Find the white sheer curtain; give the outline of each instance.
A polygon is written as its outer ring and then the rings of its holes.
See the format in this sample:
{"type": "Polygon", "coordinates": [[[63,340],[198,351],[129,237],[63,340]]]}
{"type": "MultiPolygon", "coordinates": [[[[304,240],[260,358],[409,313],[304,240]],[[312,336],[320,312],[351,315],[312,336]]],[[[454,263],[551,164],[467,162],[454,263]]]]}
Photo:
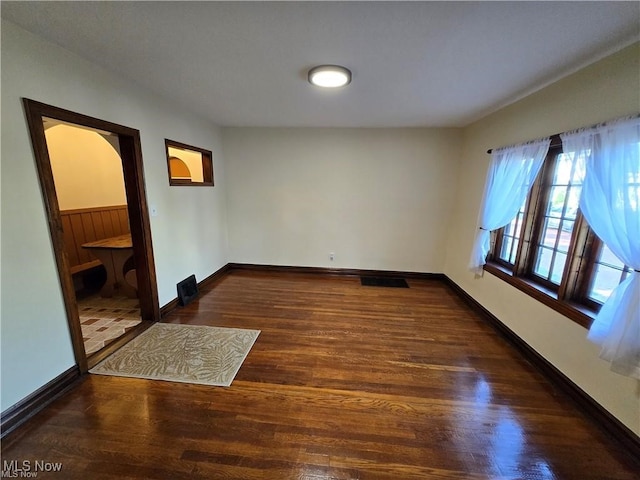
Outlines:
{"type": "Polygon", "coordinates": [[[490,248],[490,232],[506,225],[513,220],[526,198],[547,154],[550,143],[550,137],[536,141],[510,147],[501,148],[493,151],[491,163],[488,172],[478,222],[479,226],[471,254],[469,269],[478,274],[482,274],[482,268],[490,248]]]}
{"type": "Polygon", "coordinates": [[[611,363],[611,369],[618,373],[640,379],[640,272],[640,200],[640,118],[630,118],[607,123],[597,127],[580,130],[561,135],[564,152],[582,157],[586,160],[584,182],[581,195],[580,208],[586,220],[597,235],[621,261],[635,270],[613,292],[601,309],[590,329],[588,338],[602,346],[601,357],[611,363]]]}

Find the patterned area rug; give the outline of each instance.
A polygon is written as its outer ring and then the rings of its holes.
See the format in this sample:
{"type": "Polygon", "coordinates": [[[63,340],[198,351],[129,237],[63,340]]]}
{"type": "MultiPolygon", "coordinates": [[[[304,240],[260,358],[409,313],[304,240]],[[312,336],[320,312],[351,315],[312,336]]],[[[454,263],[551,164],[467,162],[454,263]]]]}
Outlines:
{"type": "Polygon", "coordinates": [[[260,333],[259,330],[157,323],[90,370],[91,373],[99,374],[221,386],[230,386],[242,364],[260,333]]]}

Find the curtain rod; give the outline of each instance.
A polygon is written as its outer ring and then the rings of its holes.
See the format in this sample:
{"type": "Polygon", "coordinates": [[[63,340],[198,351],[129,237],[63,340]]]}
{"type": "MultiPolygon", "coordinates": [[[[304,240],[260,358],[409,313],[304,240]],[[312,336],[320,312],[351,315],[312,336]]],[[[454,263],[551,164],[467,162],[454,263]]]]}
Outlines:
{"type": "MultiPolygon", "coordinates": [[[[635,118],[640,118],[640,114],[635,114],[629,116],[613,119],[603,122],[598,123],[590,126],[580,128],[576,130],[578,130],[594,128],[606,125],[610,123],[615,122],[622,120],[634,119],[635,118]]],[[[576,129],[556,134],[550,136],[551,142],[549,148],[559,147],[563,145],[560,136],[560,135],[571,132],[575,131],[576,129]]],[[[487,154],[491,154],[494,149],[487,150],[487,154]]]]}
{"type": "MultiPolygon", "coordinates": [[[[550,149],[553,148],[562,146],[562,140],[561,142],[560,134],[555,134],[550,136],[551,142],[549,146],[550,149]]],[[[491,154],[492,153],[494,149],[489,149],[488,151],[487,149],[487,154],[491,154]]]]}

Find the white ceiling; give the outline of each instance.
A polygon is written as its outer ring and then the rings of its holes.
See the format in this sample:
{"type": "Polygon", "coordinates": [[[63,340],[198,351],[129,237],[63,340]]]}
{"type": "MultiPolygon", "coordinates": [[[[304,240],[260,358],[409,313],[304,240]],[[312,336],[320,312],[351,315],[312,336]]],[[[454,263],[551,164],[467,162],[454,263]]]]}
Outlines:
{"type": "Polygon", "coordinates": [[[640,33],[640,2],[165,2],[1,2],[2,17],[134,81],[223,126],[342,126],[365,127],[414,126],[463,126],[637,40],[640,33]],[[343,64],[353,71],[352,85],[336,91],[322,91],[305,82],[308,68],[323,63],[343,64]]]}

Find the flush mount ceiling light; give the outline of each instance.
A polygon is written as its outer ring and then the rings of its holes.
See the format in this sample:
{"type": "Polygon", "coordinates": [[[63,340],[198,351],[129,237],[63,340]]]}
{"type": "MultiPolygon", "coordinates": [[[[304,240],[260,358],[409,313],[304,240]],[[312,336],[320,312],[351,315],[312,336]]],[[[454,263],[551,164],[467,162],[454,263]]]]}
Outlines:
{"type": "Polygon", "coordinates": [[[308,77],[308,81],[312,84],[320,87],[329,88],[335,88],[345,86],[351,82],[351,72],[347,68],[336,65],[320,65],[309,70],[308,77]]]}

